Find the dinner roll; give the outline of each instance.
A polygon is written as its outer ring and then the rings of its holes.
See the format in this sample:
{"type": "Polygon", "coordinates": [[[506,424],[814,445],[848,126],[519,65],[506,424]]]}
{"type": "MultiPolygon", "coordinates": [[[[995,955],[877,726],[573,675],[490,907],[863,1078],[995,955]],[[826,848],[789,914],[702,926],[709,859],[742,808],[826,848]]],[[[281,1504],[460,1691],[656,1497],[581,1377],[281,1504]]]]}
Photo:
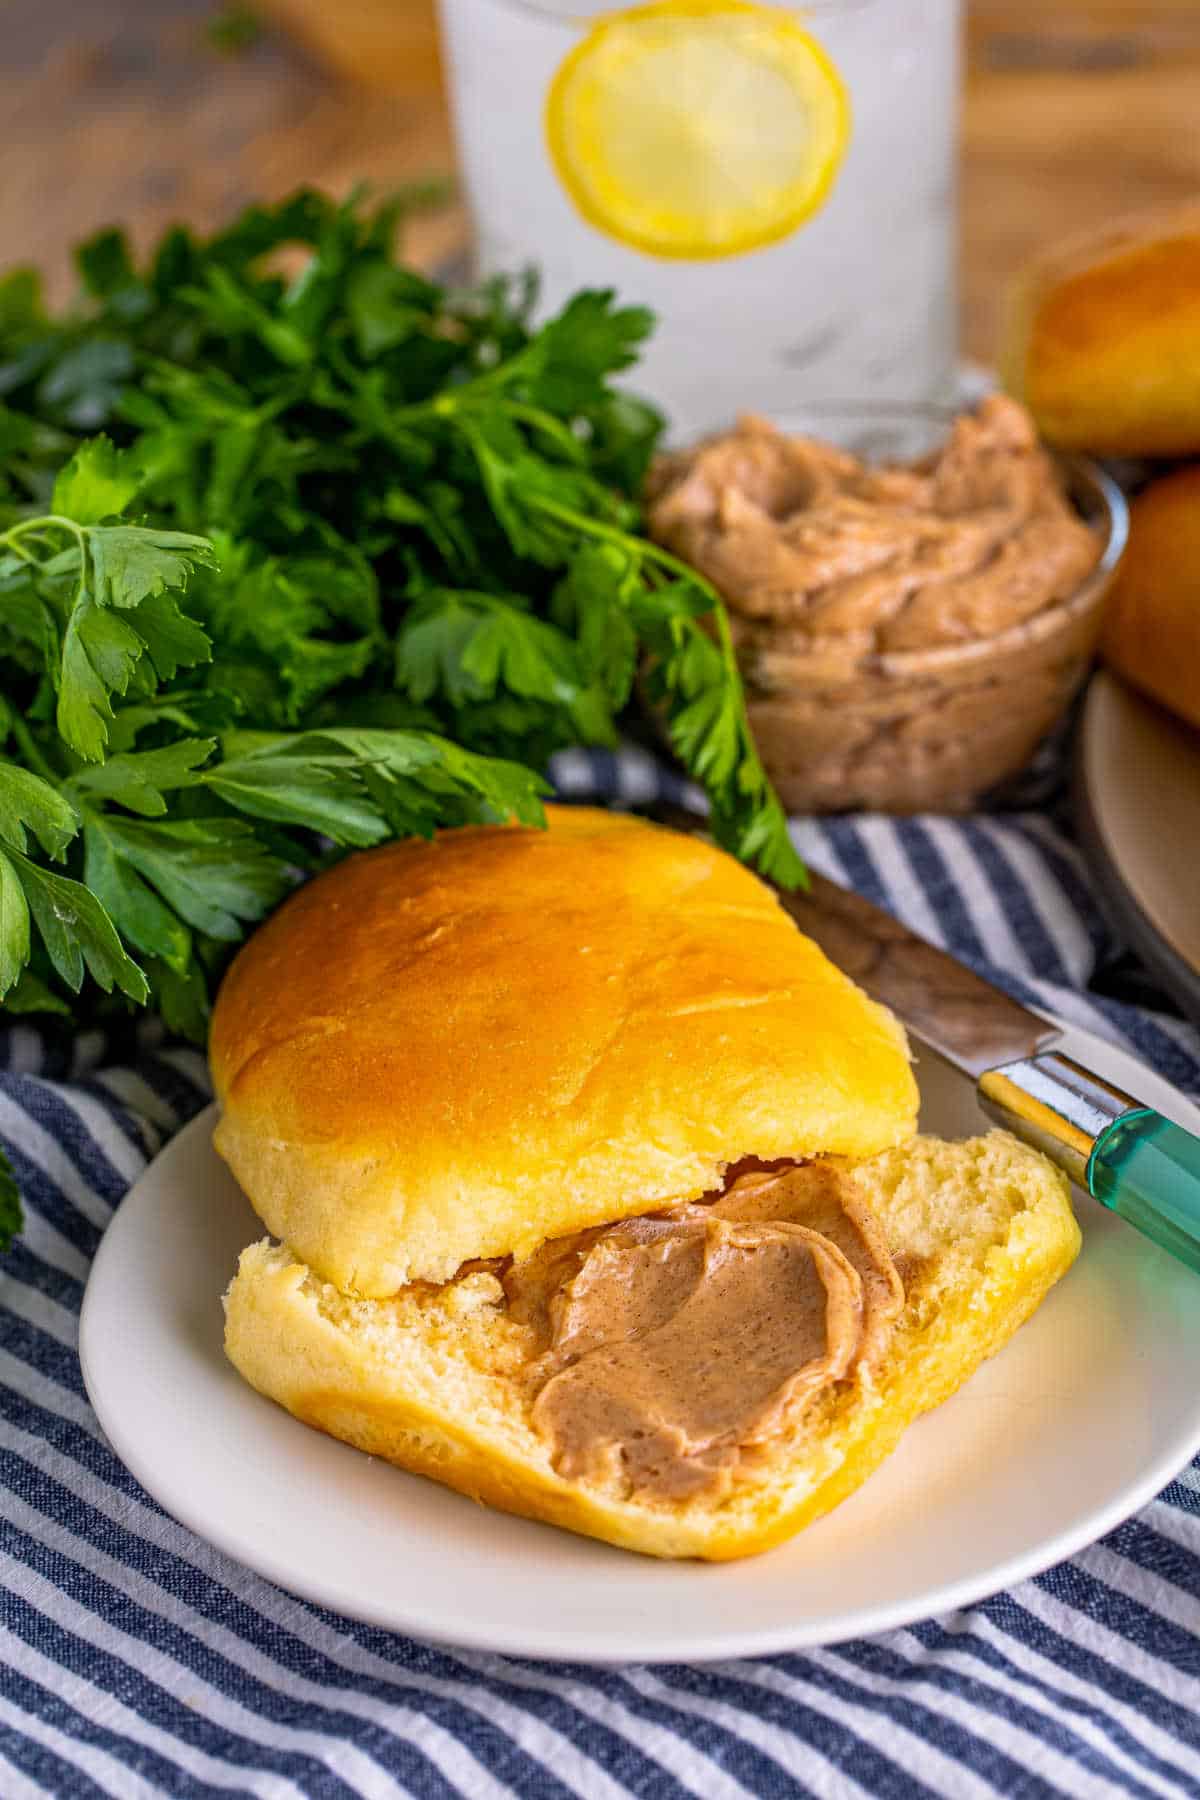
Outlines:
{"type": "Polygon", "coordinates": [[[302,1263],[349,1295],[385,1297],[414,1280],[445,1281],[468,1259],[525,1254],[545,1239],[684,1201],[719,1186],[724,1168],[744,1157],[867,1156],[912,1134],[918,1101],[902,1028],[827,960],[753,874],[709,843],[606,811],[551,807],[548,831],[512,826],[469,827],[352,856],[297,891],[241,949],[221,987],[212,1022],[210,1061],[222,1114],[214,1140],[266,1225],[302,1263]]]}
{"type": "Polygon", "coordinates": [[[1058,447],[1103,454],[1147,456],[1200,454],[1200,203],[1196,202],[1120,221],[1110,227],[1068,240],[1039,256],[1018,281],[1011,296],[1000,361],[1005,385],[1030,408],[1045,439],[1058,447]]]}
{"type": "Polygon", "coordinates": [[[854,1166],[847,1173],[884,1235],[903,1279],[904,1303],[881,1364],[829,1385],[810,1406],[792,1411],[731,1492],[656,1500],[632,1494],[619,1463],[600,1479],[579,1481],[560,1474],[531,1406],[529,1330],[504,1305],[499,1281],[483,1270],[441,1287],[413,1286],[387,1301],[353,1300],[318,1276],[288,1249],[263,1241],[246,1249],[226,1299],[228,1355],[249,1383],[313,1427],[505,1511],[522,1514],[652,1555],[724,1560],[765,1551],[830,1510],[870,1476],[917,1416],[942,1402],[1029,1317],[1078,1252],[1080,1240],[1064,1177],[1041,1156],[1000,1131],[958,1144],[920,1137],[854,1166]]]}
{"type": "Polygon", "coordinates": [[[1102,648],[1108,663],[1129,681],[1200,728],[1200,464],[1188,464],[1153,482],[1131,502],[1129,541],[1109,599],[1102,648]]]}

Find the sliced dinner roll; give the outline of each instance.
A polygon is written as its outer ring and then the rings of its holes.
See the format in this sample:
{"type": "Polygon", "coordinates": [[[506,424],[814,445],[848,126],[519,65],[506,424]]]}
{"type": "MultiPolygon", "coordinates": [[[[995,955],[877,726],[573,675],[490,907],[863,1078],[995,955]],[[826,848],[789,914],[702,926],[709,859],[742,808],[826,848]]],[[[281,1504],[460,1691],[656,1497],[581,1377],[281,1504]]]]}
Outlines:
{"type": "Polygon", "coordinates": [[[747,1156],[867,1155],[912,1133],[918,1101],[902,1029],[806,940],[762,881],[709,843],[598,809],[551,808],[549,830],[486,826],[442,833],[432,844],[406,841],[351,857],[292,896],[242,949],[219,991],[209,1053],[222,1114],[215,1141],[268,1227],[321,1276],[347,1291],[381,1298],[413,1279],[446,1280],[465,1259],[527,1252],[546,1238],[695,1197],[719,1184],[723,1168],[747,1156]]]}
{"type": "Polygon", "coordinates": [[[918,1415],[941,1403],[1012,1336],[1074,1259],[1081,1241],[1064,1179],[1045,1159],[1002,1132],[956,1144],[922,1137],[853,1166],[847,1173],[877,1218],[904,1284],[904,1303],[881,1364],[830,1386],[787,1423],[733,1490],[676,1501],[637,1498],[618,1467],[604,1480],[567,1479],[556,1471],[550,1447],[535,1425],[530,1378],[537,1347],[529,1327],[512,1318],[495,1275],[477,1268],[442,1286],[413,1285],[390,1299],[350,1299],[283,1248],[263,1241],[246,1249],[226,1300],[228,1354],[250,1384],[307,1423],[366,1451],[495,1506],[656,1556],[724,1560],[765,1551],[827,1512],[867,1479],[918,1415]]]}

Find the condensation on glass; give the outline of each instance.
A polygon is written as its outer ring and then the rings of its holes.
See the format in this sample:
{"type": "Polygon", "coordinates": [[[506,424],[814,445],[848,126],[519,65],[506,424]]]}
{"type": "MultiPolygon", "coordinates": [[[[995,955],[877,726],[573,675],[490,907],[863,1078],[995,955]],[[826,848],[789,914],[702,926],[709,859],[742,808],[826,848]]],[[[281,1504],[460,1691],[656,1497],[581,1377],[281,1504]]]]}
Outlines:
{"type": "Polygon", "coordinates": [[[592,228],[575,212],[552,167],[543,143],[542,108],[553,73],[602,6],[553,0],[439,0],[460,164],[475,225],[475,268],[482,276],[534,264],[542,271],[541,311],[553,310],[580,286],[614,286],[622,298],[654,307],[661,324],[636,374],[636,384],[668,412],[676,438],[721,424],[746,409],[775,413],[821,400],[947,401],[955,387],[955,182],[960,21],[958,0],[822,0],[799,15],[838,66],[850,95],[855,124],[848,154],[826,205],[789,238],[762,250],[720,261],[665,261],[625,247],[592,228]]]}

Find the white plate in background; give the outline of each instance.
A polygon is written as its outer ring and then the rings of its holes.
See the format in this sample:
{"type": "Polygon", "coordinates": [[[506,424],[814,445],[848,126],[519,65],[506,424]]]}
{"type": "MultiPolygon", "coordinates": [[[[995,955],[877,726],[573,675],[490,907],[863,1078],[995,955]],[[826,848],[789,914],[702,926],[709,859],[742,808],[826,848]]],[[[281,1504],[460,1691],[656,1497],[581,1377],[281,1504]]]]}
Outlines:
{"type": "Polygon", "coordinates": [[[1108,670],[1101,670],[1088,687],[1077,740],[1075,769],[1078,824],[1092,867],[1125,935],[1161,979],[1166,991],[1200,1023],[1200,907],[1196,906],[1200,877],[1200,732],[1124,683],[1108,670]]]}
{"type": "MultiPolygon", "coordinates": [[[[221,1298],[242,1249],[262,1228],[210,1143],[211,1109],[173,1139],[122,1202],[98,1250],[82,1309],[80,1346],[87,1391],[115,1451],[163,1508],[233,1558],[307,1599],[384,1628],[474,1649],[583,1662],[688,1661],[791,1650],[879,1632],[977,1601],[1070,1555],[1146,1503],[1200,1447],[1200,1279],[1084,1196],[1077,1198],[1085,1244],[1078,1262],[1019,1335],[945,1406],[914,1424],[893,1456],[840,1508],[776,1551],[724,1566],[659,1562],[488,1509],[311,1430],[246,1386],[223,1356],[221,1298]]],[[[1068,1027],[1062,1045],[1073,1056],[1195,1131],[1200,1110],[1126,1053],[1068,1027]]],[[[950,1137],[985,1129],[970,1083],[927,1053],[921,1057],[922,1128],[950,1137]]]]}

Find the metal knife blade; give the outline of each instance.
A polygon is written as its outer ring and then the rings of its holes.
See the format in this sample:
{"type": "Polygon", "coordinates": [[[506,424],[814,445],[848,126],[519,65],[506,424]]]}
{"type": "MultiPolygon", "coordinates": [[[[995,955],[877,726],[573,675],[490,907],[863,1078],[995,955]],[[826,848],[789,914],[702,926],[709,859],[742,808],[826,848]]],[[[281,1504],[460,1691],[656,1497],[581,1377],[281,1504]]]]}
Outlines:
{"type": "Polygon", "coordinates": [[[890,1007],[917,1037],[974,1079],[981,1109],[995,1122],[1050,1158],[1077,1186],[1200,1274],[1200,1139],[1054,1046],[1062,1032],[870,903],[814,873],[809,893],[779,893],[780,901],[802,930],[874,998],[890,1007]]]}
{"type": "Polygon", "coordinates": [[[1034,1056],[1060,1039],[1061,1031],[869,901],[810,870],[809,892],[776,890],[782,904],[804,933],[813,939],[837,965],[875,999],[890,1008],[912,1033],[976,1081],[986,1070],[1034,1056]]]}
{"type": "MultiPolygon", "coordinates": [[[[1200,1139],[1053,1046],[1061,1040],[1062,1031],[865,899],[812,872],[808,892],[775,890],[784,909],[839,967],[936,1052],[974,1080],[979,1105],[992,1120],[1050,1158],[1078,1187],[1200,1274],[1200,1139]]],[[[647,810],[656,821],[692,833],[703,830],[696,818],[681,808],[660,803],[647,810]]]]}

